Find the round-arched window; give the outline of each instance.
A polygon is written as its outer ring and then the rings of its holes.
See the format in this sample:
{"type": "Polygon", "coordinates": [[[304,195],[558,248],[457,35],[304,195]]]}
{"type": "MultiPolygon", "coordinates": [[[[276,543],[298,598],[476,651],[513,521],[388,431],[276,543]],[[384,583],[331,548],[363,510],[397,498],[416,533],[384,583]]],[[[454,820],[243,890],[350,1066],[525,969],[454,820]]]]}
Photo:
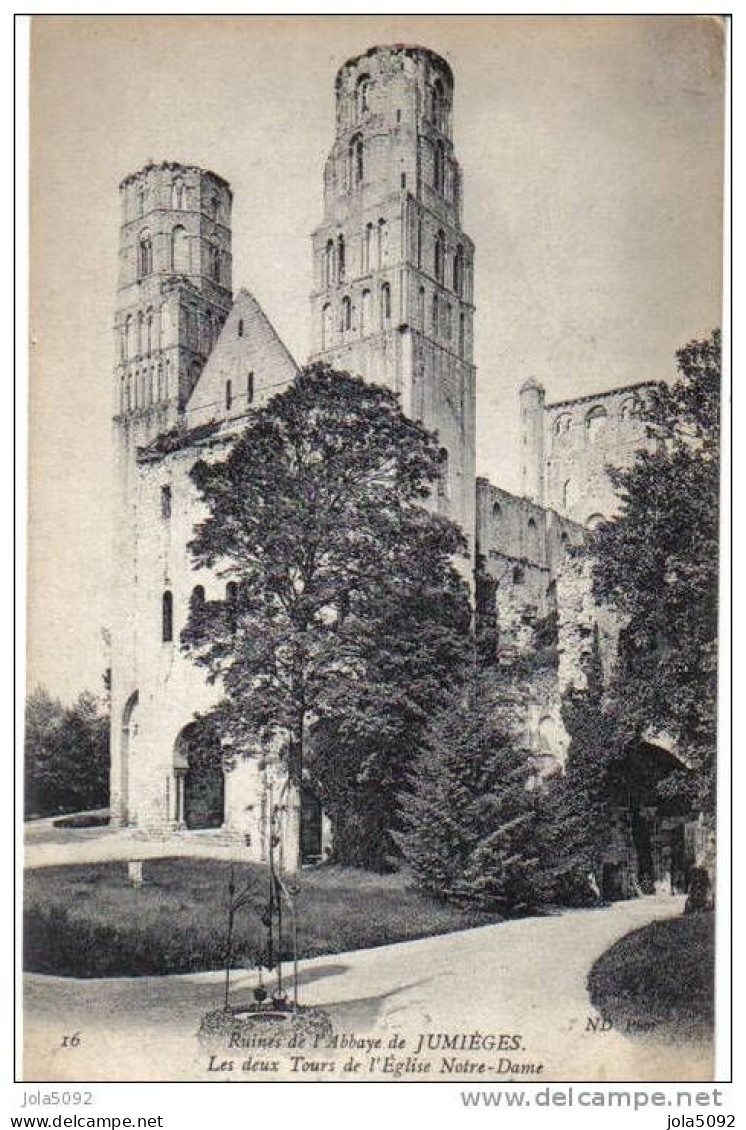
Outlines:
{"type": "Polygon", "coordinates": [[[560,437],[568,433],[571,426],[572,418],[569,413],[563,413],[555,418],[553,428],[555,436],[560,437]]]}
{"type": "Polygon", "coordinates": [[[597,405],[589,410],[585,418],[586,431],[589,442],[594,442],[603,430],[607,421],[607,411],[603,406],[597,405]]]}

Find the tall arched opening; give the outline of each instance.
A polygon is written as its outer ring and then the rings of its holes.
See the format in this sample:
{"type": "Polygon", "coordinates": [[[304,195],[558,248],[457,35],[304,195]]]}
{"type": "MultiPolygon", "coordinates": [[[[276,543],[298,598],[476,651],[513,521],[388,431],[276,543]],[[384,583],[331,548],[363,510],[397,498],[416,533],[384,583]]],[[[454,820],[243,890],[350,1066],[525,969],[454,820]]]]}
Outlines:
{"type": "Polygon", "coordinates": [[[137,690],[131,694],[126,703],[122,714],[120,752],[120,775],[121,819],[124,824],[132,822],[133,816],[130,805],[130,761],[136,751],[138,729],[137,710],[139,695],[137,690]]]}
{"type": "Polygon", "coordinates": [[[176,824],[194,830],[220,827],[224,824],[225,808],[225,782],[220,741],[214,727],[200,720],[189,724],[181,730],[176,740],[174,751],[174,773],[176,782],[174,819],[176,824]]]}

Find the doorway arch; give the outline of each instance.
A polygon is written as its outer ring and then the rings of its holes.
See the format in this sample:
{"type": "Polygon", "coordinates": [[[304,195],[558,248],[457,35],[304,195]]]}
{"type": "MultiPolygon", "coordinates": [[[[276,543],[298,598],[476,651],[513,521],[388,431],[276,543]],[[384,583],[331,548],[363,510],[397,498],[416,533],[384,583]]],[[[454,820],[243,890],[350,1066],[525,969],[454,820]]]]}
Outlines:
{"type": "Polygon", "coordinates": [[[120,749],[120,781],[121,803],[121,819],[124,824],[130,823],[133,817],[130,806],[130,761],[136,750],[138,729],[138,712],[139,694],[136,689],[127,700],[122,715],[120,749]]]}
{"type": "Polygon", "coordinates": [[[194,830],[220,827],[224,824],[225,806],[225,782],[220,741],[214,728],[202,719],[186,725],[177,736],[174,751],[174,772],[176,779],[176,822],[194,830]]]}

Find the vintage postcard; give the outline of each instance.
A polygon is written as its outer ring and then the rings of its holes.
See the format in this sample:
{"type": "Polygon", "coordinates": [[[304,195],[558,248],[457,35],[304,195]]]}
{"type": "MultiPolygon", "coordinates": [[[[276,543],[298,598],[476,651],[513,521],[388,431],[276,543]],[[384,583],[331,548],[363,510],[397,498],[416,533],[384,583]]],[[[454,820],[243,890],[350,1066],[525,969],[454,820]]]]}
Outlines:
{"type": "Polygon", "coordinates": [[[498,17],[34,16],[30,63],[30,378],[28,645],[24,783],[23,1081],[428,1082],[525,1084],[715,1080],[714,925],[718,902],[717,759],[729,736],[717,733],[719,524],[726,20],[712,16],[498,17]]]}

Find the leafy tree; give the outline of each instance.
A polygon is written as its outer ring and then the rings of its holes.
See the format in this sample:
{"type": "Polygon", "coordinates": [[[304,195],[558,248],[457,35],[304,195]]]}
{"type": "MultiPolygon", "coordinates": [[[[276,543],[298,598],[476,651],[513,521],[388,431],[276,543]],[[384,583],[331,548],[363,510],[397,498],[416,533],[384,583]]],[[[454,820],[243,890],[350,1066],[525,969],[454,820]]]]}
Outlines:
{"type": "MultiPolygon", "coordinates": [[[[349,780],[388,790],[401,771],[392,758],[390,738],[409,710],[422,713],[468,642],[468,593],[452,562],[465,546],[457,526],[426,508],[431,489],[441,473],[443,455],[435,436],[404,416],[393,392],[317,364],[302,372],[293,384],[258,411],[222,461],[196,463],[191,475],[208,510],[190,545],[195,566],[216,569],[229,583],[225,599],[193,606],[182,643],[225,692],[213,714],[225,743],[235,756],[256,747],[258,738],[282,738],[291,781],[303,780],[309,727],[324,720],[349,736],[345,752],[349,780]],[[386,753],[367,740],[376,733],[385,738],[386,753]],[[359,724],[363,738],[357,747],[351,738],[359,724]]],[[[331,794],[341,781],[336,748],[318,741],[313,761],[314,773],[331,794]]]]}
{"type": "Polygon", "coordinates": [[[38,687],[28,697],[26,707],[25,750],[25,810],[27,815],[44,815],[103,807],[108,803],[109,779],[109,721],[98,700],[89,692],[83,692],[70,707],[64,707],[60,701],[51,697],[46,689],[38,687]]]}
{"type": "Polygon", "coordinates": [[[530,758],[513,726],[518,707],[512,687],[501,678],[498,670],[475,674],[467,687],[451,691],[428,731],[423,751],[417,757],[411,775],[410,790],[401,797],[400,828],[395,836],[418,884],[441,899],[512,912],[532,907],[545,898],[545,876],[537,837],[539,793],[530,787],[532,772],[530,758]]]}
{"type": "Polygon", "coordinates": [[[621,498],[620,515],[597,528],[591,545],[595,596],[618,610],[623,623],[616,688],[620,724],[628,741],[639,740],[646,730],[665,732],[674,739],[685,763],[692,769],[668,780],[697,807],[710,814],[714,813],[716,732],[718,529],[721,352],[719,330],[705,340],[692,342],[677,353],[679,377],[671,387],[660,385],[645,412],[652,449],[639,453],[631,468],[609,472],[621,498]]]}

